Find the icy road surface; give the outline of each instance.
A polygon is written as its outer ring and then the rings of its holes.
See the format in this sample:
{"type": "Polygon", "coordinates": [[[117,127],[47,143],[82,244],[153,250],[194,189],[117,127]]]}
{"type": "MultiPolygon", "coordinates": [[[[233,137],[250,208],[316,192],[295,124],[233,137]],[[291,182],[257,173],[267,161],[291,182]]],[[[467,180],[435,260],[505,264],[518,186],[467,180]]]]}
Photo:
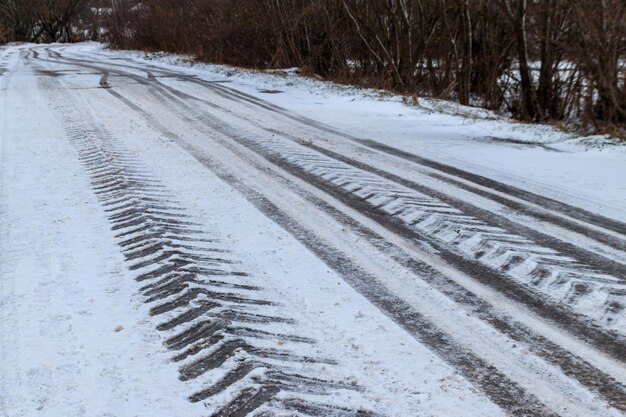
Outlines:
{"type": "Polygon", "coordinates": [[[150,60],[140,54],[107,51],[97,44],[70,45],[13,45],[0,50],[0,416],[364,416],[577,416],[626,416],[626,150],[601,138],[576,138],[545,127],[517,125],[482,112],[425,100],[419,107],[285,73],[262,74],[212,66],[187,67],[167,58],[150,60]]]}

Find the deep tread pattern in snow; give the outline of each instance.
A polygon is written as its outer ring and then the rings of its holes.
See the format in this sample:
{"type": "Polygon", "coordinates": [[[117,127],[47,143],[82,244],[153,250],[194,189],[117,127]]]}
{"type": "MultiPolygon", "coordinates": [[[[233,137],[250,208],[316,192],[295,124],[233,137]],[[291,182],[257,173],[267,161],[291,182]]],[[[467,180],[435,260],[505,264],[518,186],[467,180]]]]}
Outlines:
{"type": "Polygon", "coordinates": [[[594,269],[564,254],[497,226],[490,225],[440,200],[370,172],[356,168],[311,149],[265,137],[247,137],[237,136],[237,140],[273,161],[288,165],[319,182],[323,183],[340,194],[365,204],[369,210],[389,219],[446,251],[477,262],[505,279],[518,284],[555,305],[566,305],[577,313],[588,317],[608,328],[613,328],[626,307],[624,278],[613,276],[594,269]]]}
{"type": "Polygon", "coordinates": [[[80,161],[89,173],[94,191],[103,206],[129,269],[134,272],[145,302],[151,305],[150,315],[163,318],[156,330],[166,333],[165,346],[174,353],[172,360],[180,365],[180,379],[185,382],[215,371],[210,384],[189,396],[192,402],[204,401],[219,395],[220,406],[212,406],[215,416],[267,415],[269,409],[283,414],[297,410],[298,415],[320,416],[335,415],[373,416],[373,413],[333,405],[345,390],[355,393],[360,391],[358,386],[319,379],[302,373],[317,373],[316,369],[336,364],[333,359],[293,353],[298,346],[314,346],[316,341],[289,331],[295,327],[294,320],[280,316],[280,305],[263,297],[263,289],[252,283],[253,278],[220,242],[209,237],[159,181],[152,178],[148,170],[105,130],[87,122],[71,103],[51,100],[56,111],[62,116],[67,134],[78,153],[80,161]]]}

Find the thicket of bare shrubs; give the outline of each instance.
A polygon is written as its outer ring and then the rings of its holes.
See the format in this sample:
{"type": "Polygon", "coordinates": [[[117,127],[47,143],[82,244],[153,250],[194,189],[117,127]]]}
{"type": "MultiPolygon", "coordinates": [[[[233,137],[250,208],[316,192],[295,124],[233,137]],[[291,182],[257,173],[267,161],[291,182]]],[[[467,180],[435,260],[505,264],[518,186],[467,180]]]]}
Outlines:
{"type": "Polygon", "coordinates": [[[98,12],[97,4],[105,1],[87,0],[0,0],[0,37],[4,34],[2,41],[35,42],[70,42],[92,37],[95,23],[94,14],[98,12]]]}
{"type": "MultiPolygon", "coordinates": [[[[439,97],[510,113],[523,120],[538,121],[559,120],[592,130],[623,133],[626,125],[626,3],[622,0],[101,0],[100,10],[104,7],[109,42],[116,47],[189,53],[201,60],[261,68],[298,66],[304,70],[331,79],[412,94],[439,97]]],[[[7,4],[46,4],[67,5],[87,0],[0,0],[0,17],[7,4]]],[[[56,27],[35,27],[50,39],[59,38],[66,20],[40,16],[41,21],[55,21],[56,27]]],[[[15,33],[24,34],[22,26],[14,21],[15,33]]],[[[6,25],[7,18],[0,18],[0,25],[6,25]]]]}
{"type": "Polygon", "coordinates": [[[135,0],[117,0],[110,40],[117,47],[162,50],[194,54],[202,60],[263,68],[297,66],[328,78],[408,93],[446,98],[499,111],[506,111],[521,119],[534,121],[563,120],[597,130],[622,129],[626,124],[626,85],[624,81],[626,52],[626,3],[620,0],[256,0],[153,0],[146,2],[135,0]]]}

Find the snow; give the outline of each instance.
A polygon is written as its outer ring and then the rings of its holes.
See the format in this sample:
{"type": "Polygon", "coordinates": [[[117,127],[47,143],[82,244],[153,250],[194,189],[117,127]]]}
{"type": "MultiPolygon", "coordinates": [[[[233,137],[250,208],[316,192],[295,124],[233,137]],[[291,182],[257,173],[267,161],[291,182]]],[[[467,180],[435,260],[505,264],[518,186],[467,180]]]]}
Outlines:
{"type": "MultiPolygon", "coordinates": [[[[228,162],[223,170],[250,178],[250,186],[271,188],[267,197],[318,234],[321,241],[337,241],[347,254],[346,259],[375,252],[368,243],[339,232],[332,219],[281,188],[285,179],[252,167],[229,154],[228,148],[212,144],[217,133],[203,132],[159,108],[156,99],[145,96],[140,104],[154,112],[156,122],[139,118],[101,89],[92,88],[101,75],[87,71],[66,74],[60,78],[62,104],[55,103],[54,92],[38,89],[35,70],[19,60],[20,51],[29,45],[0,48],[0,88],[0,312],[0,416],[140,416],[205,415],[227,402],[228,392],[194,405],[186,400],[189,395],[224,376],[223,368],[186,382],[178,381],[178,366],[162,342],[179,331],[156,332],[164,317],[150,318],[131,271],[126,264],[64,124],[54,112],[65,105],[76,108],[83,124],[98,123],[140,162],[210,236],[220,242],[262,288],[263,298],[281,303],[267,312],[295,319],[299,331],[318,342],[300,352],[339,359],[340,366],[299,365],[303,372],[316,371],[320,377],[341,381],[357,381],[367,394],[343,390],[328,402],[369,408],[396,416],[494,416],[506,415],[456,370],[384,315],[285,229],[270,220],[234,188],[219,178],[157,126],[166,127],[205,151],[206,157],[228,162]]],[[[190,63],[187,57],[106,50],[98,43],[53,48],[87,54],[118,64],[123,59],[184,72],[208,80],[227,82],[229,86],[362,137],[430,157],[623,220],[626,219],[625,146],[601,137],[580,138],[549,127],[518,124],[488,112],[434,100],[419,99],[419,106],[407,104],[400,97],[299,77],[295,70],[260,72],[221,66],[190,63]]],[[[572,416],[585,412],[617,416],[621,414],[518,341],[513,351],[512,341],[421,281],[411,282],[411,275],[388,259],[372,256],[362,266],[383,281],[391,293],[409,301],[426,317],[538,397],[551,408],[572,416]]],[[[466,284],[513,316],[526,316],[475,283],[466,284]]],[[[593,364],[622,381],[626,379],[608,358],[596,357],[593,364]]],[[[537,319],[537,331],[578,346],[568,339],[537,319]]],[[[130,83],[122,90],[128,94],[137,88],[130,83]]]]}

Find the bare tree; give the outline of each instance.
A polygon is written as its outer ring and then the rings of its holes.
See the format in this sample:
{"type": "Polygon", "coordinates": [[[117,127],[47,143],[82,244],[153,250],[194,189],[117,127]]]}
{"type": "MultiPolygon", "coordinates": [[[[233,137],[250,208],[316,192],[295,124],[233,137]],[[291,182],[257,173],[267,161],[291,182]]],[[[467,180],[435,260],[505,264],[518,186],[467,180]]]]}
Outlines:
{"type": "Polygon", "coordinates": [[[31,39],[34,23],[34,19],[37,7],[36,0],[0,0],[0,22],[7,32],[7,40],[22,41],[27,41],[31,39]]]}

